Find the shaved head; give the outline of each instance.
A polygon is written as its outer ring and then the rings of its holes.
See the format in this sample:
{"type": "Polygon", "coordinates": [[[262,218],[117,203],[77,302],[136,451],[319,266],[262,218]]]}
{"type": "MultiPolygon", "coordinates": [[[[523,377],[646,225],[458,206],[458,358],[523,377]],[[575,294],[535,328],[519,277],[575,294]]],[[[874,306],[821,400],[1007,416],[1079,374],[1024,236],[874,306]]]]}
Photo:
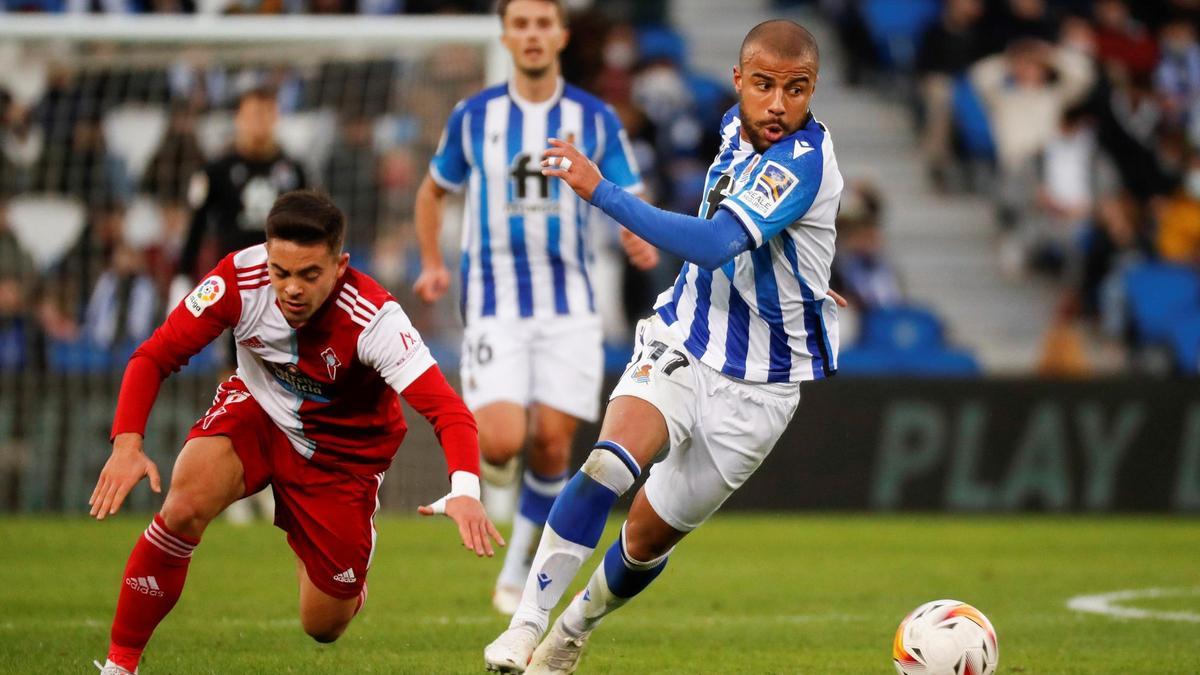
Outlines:
{"type": "Polygon", "coordinates": [[[747,62],[756,52],[763,51],[790,61],[810,59],[819,67],[819,49],[815,38],[806,28],[790,20],[776,19],[762,22],[750,30],[742,43],[739,55],[739,64],[744,67],[747,62]]]}

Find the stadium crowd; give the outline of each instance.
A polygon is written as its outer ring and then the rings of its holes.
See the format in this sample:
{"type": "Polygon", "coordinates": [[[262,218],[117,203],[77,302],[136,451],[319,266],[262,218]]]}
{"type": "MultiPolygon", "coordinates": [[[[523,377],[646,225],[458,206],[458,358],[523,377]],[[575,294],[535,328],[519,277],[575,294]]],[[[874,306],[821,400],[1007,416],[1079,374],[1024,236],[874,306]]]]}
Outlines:
{"type": "MultiPolygon", "coordinates": [[[[240,103],[247,95],[270,92],[278,112],[269,119],[280,155],[293,160],[310,185],[326,190],[348,214],[352,263],[385,283],[400,298],[424,335],[443,340],[444,355],[456,352],[458,321],[448,307],[423,308],[410,293],[417,257],[412,221],[414,194],[453,104],[482,85],[482,54],[476,49],[445,49],[420,58],[385,55],[355,60],[277,53],[270,61],[232,60],[198,48],[178,52],[168,64],[140,65],[111,45],[92,43],[68,59],[47,58],[8,48],[0,58],[0,211],[0,372],[118,372],[128,354],[157,324],[180,292],[171,281],[203,274],[222,254],[211,231],[189,247],[194,215],[204,202],[206,168],[242,142],[240,103]]],[[[663,24],[665,3],[616,5],[576,12],[572,17],[573,39],[564,57],[565,77],[611,102],[628,131],[652,201],[669,208],[689,212],[699,200],[707,162],[716,148],[719,117],[731,103],[728,88],[689,72],[683,38],[663,24]]],[[[670,283],[676,263],[665,259],[656,270],[612,274],[615,317],[643,311],[655,293],[670,283]]],[[[420,11],[420,3],[403,3],[408,10],[420,11]]]]}
{"type": "MultiPolygon", "coordinates": [[[[911,102],[930,183],[942,193],[976,192],[988,196],[994,206],[1000,268],[1012,279],[1051,279],[1063,288],[1053,331],[1060,336],[1083,327],[1109,345],[1122,345],[1132,366],[1153,372],[1198,372],[1197,345],[1200,341],[1200,33],[1200,3],[1193,0],[822,0],[822,6],[835,19],[846,54],[846,79],[911,102]]],[[[1049,339],[1049,372],[1079,372],[1078,360],[1067,355],[1077,340],[1049,339]]]]}

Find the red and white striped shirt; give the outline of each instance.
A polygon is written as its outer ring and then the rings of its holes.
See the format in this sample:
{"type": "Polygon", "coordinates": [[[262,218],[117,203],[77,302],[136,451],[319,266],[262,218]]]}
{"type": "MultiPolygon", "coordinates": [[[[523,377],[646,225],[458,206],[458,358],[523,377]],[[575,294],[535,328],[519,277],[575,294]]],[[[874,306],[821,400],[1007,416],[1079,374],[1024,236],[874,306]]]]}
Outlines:
{"type": "Polygon", "coordinates": [[[142,432],[161,381],[230,327],[237,343],[237,373],[257,402],[287,437],[296,451],[314,463],[362,474],[375,474],[387,469],[406,432],[397,392],[432,423],[446,453],[450,472],[462,470],[478,475],[478,442],[474,419],[455,392],[449,387],[417,331],[394,298],[373,279],[348,267],[326,301],[300,329],[293,329],[284,318],[269,279],[265,244],[227,255],[170,314],[165,322],[132,356],[123,381],[112,433],[142,432]]]}

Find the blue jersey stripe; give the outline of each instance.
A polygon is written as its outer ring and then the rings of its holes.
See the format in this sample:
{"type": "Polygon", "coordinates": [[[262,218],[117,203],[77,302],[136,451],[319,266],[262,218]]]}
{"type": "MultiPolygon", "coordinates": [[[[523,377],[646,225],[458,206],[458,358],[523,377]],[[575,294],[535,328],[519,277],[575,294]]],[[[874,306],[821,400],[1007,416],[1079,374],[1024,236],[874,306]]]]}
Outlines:
{"type": "Polygon", "coordinates": [[[470,250],[468,245],[462,253],[460,264],[460,315],[465,324],[467,319],[466,308],[469,290],[470,250]]]}
{"type": "Polygon", "coordinates": [[[677,277],[673,288],[672,297],[669,303],[667,303],[657,308],[657,312],[667,325],[673,325],[678,319],[677,310],[678,304],[682,296],[686,282],[686,277],[690,268],[690,264],[685,261],[682,265],[681,270],[677,277]]]}
{"type": "MultiPolygon", "coordinates": [[[[518,190],[525,195],[530,183],[523,172],[534,171],[533,159],[523,152],[523,115],[519,107],[510,99],[507,133],[507,152],[508,162],[512,175],[508,181],[508,204],[514,203],[518,190]]],[[[510,248],[512,253],[516,279],[519,310],[520,317],[529,317],[533,315],[533,298],[532,281],[525,237],[525,219],[523,215],[510,212],[509,219],[510,248]]]]}
{"type": "Polygon", "coordinates": [[[799,264],[794,242],[790,236],[782,236],[784,254],[789,263],[802,295],[803,303],[803,317],[806,333],[806,342],[808,351],[812,358],[812,371],[814,379],[820,379],[832,373],[829,368],[829,352],[824,332],[824,321],[820,309],[820,303],[816,301],[814,294],[804,281],[799,269],[799,264]]]}
{"type": "Polygon", "coordinates": [[[496,312],[496,293],[494,272],[493,268],[489,224],[488,189],[486,174],[482,171],[485,165],[484,146],[486,108],[481,108],[471,113],[470,120],[471,139],[476,168],[479,172],[477,181],[479,188],[477,200],[480,234],[480,266],[481,270],[483,298],[481,316],[494,316],[496,312]]]}
{"type": "MultiPolygon", "coordinates": [[[[556,211],[547,216],[547,254],[551,268],[552,274],[555,308],[557,314],[564,315],[569,313],[565,267],[561,252],[561,219],[556,211]]],[[[547,121],[547,136],[557,136],[561,124],[561,101],[549,111],[547,121]]],[[[560,203],[560,192],[561,180],[554,179],[549,181],[550,191],[549,199],[554,203],[560,203]]],[[[582,201],[577,206],[582,207],[582,201]]],[[[539,156],[535,161],[541,160],[539,156]]]]}
{"type": "Polygon", "coordinates": [[[790,379],[791,363],[791,353],[783,318],[777,282],[775,278],[772,245],[769,243],[752,251],[751,258],[754,270],[756,299],[758,315],[767,325],[769,333],[769,355],[768,382],[785,382],[790,379]]]}
{"type": "Polygon", "coordinates": [[[744,379],[746,372],[746,361],[749,343],[749,305],[743,300],[734,283],[736,264],[733,260],[722,266],[721,271],[730,279],[730,289],[725,346],[726,350],[726,357],[722,372],[733,377],[744,379]]]}
{"type": "Polygon", "coordinates": [[[701,268],[695,278],[696,306],[688,337],[684,345],[696,358],[701,358],[706,351],[710,335],[709,330],[709,311],[711,300],[711,294],[712,272],[701,268]]]}

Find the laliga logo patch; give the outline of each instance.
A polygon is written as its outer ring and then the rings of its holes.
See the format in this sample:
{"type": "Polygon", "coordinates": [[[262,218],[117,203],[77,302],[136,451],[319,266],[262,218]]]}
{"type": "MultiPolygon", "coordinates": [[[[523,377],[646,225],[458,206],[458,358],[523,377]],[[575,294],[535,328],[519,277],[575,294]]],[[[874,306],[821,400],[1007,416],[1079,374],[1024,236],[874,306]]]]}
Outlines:
{"type": "Polygon", "coordinates": [[[749,189],[739,195],[739,200],[752,210],[762,216],[768,216],[799,182],[796,176],[783,166],[773,161],[768,161],[749,189]]]}
{"type": "Polygon", "coordinates": [[[210,276],[202,281],[191,294],[184,299],[184,305],[194,317],[199,318],[206,308],[216,303],[225,294],[225,281],[219,276],[210,276]]]}
{"type": "Polygon", "coordinates": [[[327,368],[327,373],[331,380],[335,380],[338,366],[342,365],[332,347],[327,347],[321,354],[327,368]]]}

